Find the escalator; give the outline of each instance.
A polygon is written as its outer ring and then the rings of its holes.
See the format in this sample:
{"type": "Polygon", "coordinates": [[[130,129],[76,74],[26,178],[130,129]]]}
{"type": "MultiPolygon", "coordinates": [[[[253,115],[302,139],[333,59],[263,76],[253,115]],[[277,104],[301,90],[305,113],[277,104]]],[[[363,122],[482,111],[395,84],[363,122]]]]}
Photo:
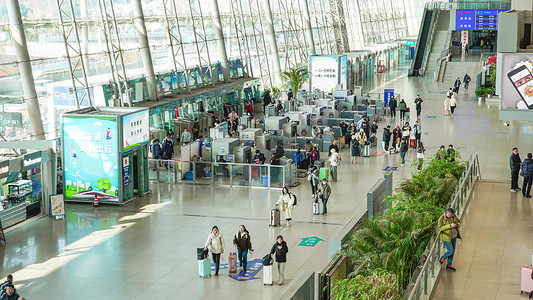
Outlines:
{"type": "Polygon", "coordinates": [[[433,14],[433,10],[426,10],[424,14],[423,22],[422,26],[421,31],[417,45],[414,62],[411,69],[409,71],[409,76],[418,76],[423,64],[424,56],[426,51],[427,41],[430,34],[429,30],[430,31],[433,14]]]}

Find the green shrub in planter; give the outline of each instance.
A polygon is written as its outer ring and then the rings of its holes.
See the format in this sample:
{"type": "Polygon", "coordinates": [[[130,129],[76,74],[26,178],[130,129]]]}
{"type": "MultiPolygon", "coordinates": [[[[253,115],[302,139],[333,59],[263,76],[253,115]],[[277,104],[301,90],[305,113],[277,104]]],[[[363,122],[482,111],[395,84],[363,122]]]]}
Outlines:
{"type": "Polygon", "coordinates": [[[480,88],[476,89],[475,94],[477,98],[482,98],[486,96],[487,94],[486,89],[483,87],[478,87],[480,88]]]}
{"type": "Polygon", "coordinates": [[[492,87],[487,87],[485,90],[487,95],[494,95],[494,91],[492,87]]]}
{"type": "Polygon", "coordinates": [[[381,299],[400,300],[402,297],[402,291],[394,284],[397,280],[395,275],[389,272],[380,271],[367,276],[359,275],[350,279],[345,279],[337,282],[333,288],[334,300],[350,300],[355,299],[368,300],[381,299]]]}

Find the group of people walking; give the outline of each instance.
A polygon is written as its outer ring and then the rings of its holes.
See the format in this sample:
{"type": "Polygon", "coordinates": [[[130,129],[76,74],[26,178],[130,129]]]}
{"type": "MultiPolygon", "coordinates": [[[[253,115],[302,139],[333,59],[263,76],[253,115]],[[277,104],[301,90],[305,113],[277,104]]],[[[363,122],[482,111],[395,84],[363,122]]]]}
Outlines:
{"type": "MultiPolygon", "coordinates": [[[[248,269],[248,253],[254,251],[252,247],[251,237],[249,232],[244,225],[240,225],[237,233],[233,237],[233,244],[237,252],[238,262],[239,262],[238,266],[242,268],[242,272],[246,272],[248,269]]],[[[220,262],[225,249],[225,241],[223,236],[218,227],[219,226],[213,226],[204,245],[204,249],[210,251],[212,255],[212,259],[215,266],[215,276],[218,276],[220,267],[220,262]]],[[[282,236],[278,235],[276,241],[272,247],[269,254],[276,260],[279,277],[278,283],[283,285],[285,266],[287,259],[288,247],[282,236]]]]}

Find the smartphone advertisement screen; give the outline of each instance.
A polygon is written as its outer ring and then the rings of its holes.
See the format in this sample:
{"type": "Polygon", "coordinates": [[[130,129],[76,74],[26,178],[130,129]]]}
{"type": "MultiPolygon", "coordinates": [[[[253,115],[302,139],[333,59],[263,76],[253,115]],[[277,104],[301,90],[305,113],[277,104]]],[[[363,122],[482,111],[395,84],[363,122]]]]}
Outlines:
{"type": "Polygon", "coordinates": [[[533,109],[533,54],[531,55],[507,55],[503,56],[502,72],[501,109],[506,110],[514,109],[519,110],[529,110],[533,109]]]}

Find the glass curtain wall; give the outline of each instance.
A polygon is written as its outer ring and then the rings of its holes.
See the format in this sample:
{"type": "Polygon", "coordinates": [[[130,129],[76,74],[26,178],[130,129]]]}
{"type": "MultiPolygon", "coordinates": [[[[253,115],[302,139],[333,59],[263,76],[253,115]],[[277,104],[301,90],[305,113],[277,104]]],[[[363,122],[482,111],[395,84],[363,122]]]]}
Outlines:
{"type": "MultiPolygon", "coordinates": [[[[217,0],[226,50],[232,78],[249,77],[261,78],[264,87],[270,87],[274,84],[275,61],[279,59],[281,71],[307,64],[309,57],[309,42],[304,22],[308,15],[317,54],[338,54],[334,28],[342,28],[333,17],[332,8],[342,6],[345,18],[349,49],[354,51],[417,33],[425,0],[217,0]],[[277,49],[272,48],[269,24],[273,25],[277,49]]],[[[58,94],[68,99],[75,94],[69,69],[73,65],[68,58],[82,60],[89,86],[107,84],[106,94],[121,93],[132,98],[133,103],[144,99],[139,93],[146,95],[145,73],[138,33],[134,21],[134,0],[19,0],[45,131],[50,135],[55,129],[52,109],[58,94]],[[68,25],[76,21],[76,26],[66,27],[66,39],[74,48],[66,48],[62,23],[68,25]],[[70,50],[76,48],[80,55],[70,50]]],[[[187,92],[194,88],[210,86],[223,81],[221,60],[214,19],[213,0],[141,0],[154,70],[157,78],[157,91],[159,95],[175,92],[187,92]]],[[[0,134],[10,140],[28,138],[30,125],[26,114],[16,55],[12,42],[5,0],[0,0],[0,123],[0,134]]],[[[81,79],[84,75],[79,64],[71,72],[81,79]]]]}

